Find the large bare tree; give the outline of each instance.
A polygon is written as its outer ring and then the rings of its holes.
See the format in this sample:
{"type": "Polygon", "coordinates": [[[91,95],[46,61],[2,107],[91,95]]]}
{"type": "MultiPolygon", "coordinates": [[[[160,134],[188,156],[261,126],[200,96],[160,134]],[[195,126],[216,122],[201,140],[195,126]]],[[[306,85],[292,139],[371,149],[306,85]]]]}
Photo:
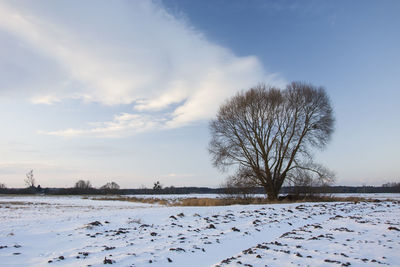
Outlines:
{"type": "Polygon", "coordinates": [[[263,187],[270,200],[275,200],[284,182],[289,181],[295,182],[299,178],[298,174],[308,174],[319,179],[329,179],[330,176],[326,169],[312,161],[312,152],[314,148],[324,148],[330,138],[333,131],[334,122],[333,111],[328,96],[323,88],[300,82],[292,82],[283,90],[264,85],[260,85],[245,92],[239,93],[221,105],[216,118],[210,121],[211,139],[209,146],[209,151],[212,157],[213,164],[221,170],[226,171],[228,167],[233,165],[237,167],[235,178],[263,187]]]}

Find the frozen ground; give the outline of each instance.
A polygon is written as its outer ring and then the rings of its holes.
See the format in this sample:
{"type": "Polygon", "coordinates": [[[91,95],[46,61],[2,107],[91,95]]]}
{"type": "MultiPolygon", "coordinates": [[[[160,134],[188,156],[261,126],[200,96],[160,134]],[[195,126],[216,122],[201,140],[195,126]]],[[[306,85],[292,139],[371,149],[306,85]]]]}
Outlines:
{"type": "Polygon", "coordinates": [[[394,201],[349,203],[309,203],[212,207],[167,207],[137,203],[114,201],[98,201],[76,197],[48,197],[40,196],[20,197],[0,196],[0,266],[99,266],[105,263],[112,263],[119,266],[251,266],[394,266],[400,266],[400,205],[398,200],[394,201]]]}

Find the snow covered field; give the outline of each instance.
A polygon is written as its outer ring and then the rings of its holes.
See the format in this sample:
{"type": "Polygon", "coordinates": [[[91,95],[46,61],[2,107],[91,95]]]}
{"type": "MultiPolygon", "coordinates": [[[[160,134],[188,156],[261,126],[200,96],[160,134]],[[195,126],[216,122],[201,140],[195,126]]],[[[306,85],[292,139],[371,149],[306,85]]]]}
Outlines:
{"type": "MultiPolygon", "coordinates": [[[[386,266],[400,266],[400,205],[397,196],[395,201],[348,203],[307,203],[213,207],[168,207],[138,203],[84,199],[79,196],[0,196],[0,266],[98,266],[109,263],[121,266],[266,266],[386,266]]],[[[377,195],[375,199],[384,199],[388,198],[377,195]]]]}

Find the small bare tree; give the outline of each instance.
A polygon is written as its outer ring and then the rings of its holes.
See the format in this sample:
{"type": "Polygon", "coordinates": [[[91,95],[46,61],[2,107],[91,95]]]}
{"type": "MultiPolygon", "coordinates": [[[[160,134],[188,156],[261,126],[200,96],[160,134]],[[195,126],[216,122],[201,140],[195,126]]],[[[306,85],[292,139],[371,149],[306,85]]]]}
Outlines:
{"type": "Polygon", "coordinates": [[[4,183],[0,183],[0,189],[6,189],[7,187],[4,183]]]}
{"type": "Polygon", "coordinates": [[[332,108],[328,96],[323,88],[299,82],[292,82],[284,90],[260,85],[245,92],[239,93],[230,99],[220,107],[217,117],[210,122],[211,138],[209,149],[213,164],[221,170],[226,171],[228,166],[237,166],[237,178],[251,184],[256,184],[263,187],[270,200],[276,200],[279,192],[285,180],[297,180],[295,173],[299,170],[316,174],[322,179],[329,179],[321,171],[321,167],[312,161],[312,148],[324,148],[332,134],[334,121],[332,108]]]}
{"type": "Polygon", "coordinates": [[[226,195],[233,198],[240,198],[247,199],[251,198],[254,194],[255,193],[256,185],[248,183],[248,181],[239,178],[235,175],[228,177],[228,179],[220,186],[223,190],[222,196],[226,195]]]}
{"type": "Polygon", "coordinates": [[[158,181],[156,181],[153,186],[153,190],[161,190],[162,188],[162,186],[160,182],[158,181]]]}
{"type": "Polygon", "coordinates": [[[116,190],[120,189],[120,187],[117,183],[113,182],[109,182],[107,183],[100,188],[100,189],[111,190],[116,190]]]}
{"type": "Polygon", "coordinates": [[[36,186],[36,183],[33,172],[33,169],[29,171],[26,175],[26,179],[24,181],[27,187],[31,188],[36,186]]]}
{"type": "Polygon", "coordinates": [[[288,177],[288,185],[293,186],[293,194],[297,196],[310,197],[314,195],[316,190],[321,189],[321,187],[328,186],[332,181],[333,176],[334,178],[334,173],[327,169],[319,165],[314,166],[314,168],[319,171],[315,172],[310,172],[310,171],[298,168],[298,169],[289,175],[294,177],[288,177]]]}
{"type": "Polygon", "coordinates": [[[74,187],[78,189],[88,189],[92,188],[91,182],[89,180],[85,181],[84,180],[80,180],[76,182],[74,187]]]}

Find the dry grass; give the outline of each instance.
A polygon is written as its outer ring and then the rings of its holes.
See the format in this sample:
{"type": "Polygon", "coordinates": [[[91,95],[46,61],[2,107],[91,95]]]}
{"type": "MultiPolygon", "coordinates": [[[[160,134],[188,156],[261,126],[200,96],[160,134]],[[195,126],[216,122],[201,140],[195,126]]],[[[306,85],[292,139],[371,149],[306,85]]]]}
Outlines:
{"type": "Polygon", "coordinates": [[[125,197],[120,196],[118,196],[120,197],[96,197],[91,199],[95,200],[99,200],[114,201],[121,201],[136,202],[141,203],[152,204],[169,205],[170,203],[171,202],[167,199],[149,198],[125,197]]]}
{"type": "Polygon", "coordinates": [[[351,202],[378,201],[376,200],[369,200],[364,198],[356,197],[344,197],[322,196],[314,196],[302,198],[277,200],[275,201],[271,201],[266,198],[255,197],[247,198],[194,198],[172,199],[148,198],[128,197],[124,197],[120,196],[118,197],[111,197],[113,198],[105,197],[93,198],[93,200],[106,200],[123,201],[143,203],[152,204],[156,204],[168,206],[219,206],[238,205],[261,204],[279,204],[290,203],[313,202],[351,202]]]}
{"type": "Polygon", "coordinates": [[[177,206],[218,206],[237,205],[258,204],[265,204],[268,202],[267,199],[263,198],[245,198],[247,199],[239,198],[187,198],[179,200],[177,203],[176,202],[177,206]]]}

